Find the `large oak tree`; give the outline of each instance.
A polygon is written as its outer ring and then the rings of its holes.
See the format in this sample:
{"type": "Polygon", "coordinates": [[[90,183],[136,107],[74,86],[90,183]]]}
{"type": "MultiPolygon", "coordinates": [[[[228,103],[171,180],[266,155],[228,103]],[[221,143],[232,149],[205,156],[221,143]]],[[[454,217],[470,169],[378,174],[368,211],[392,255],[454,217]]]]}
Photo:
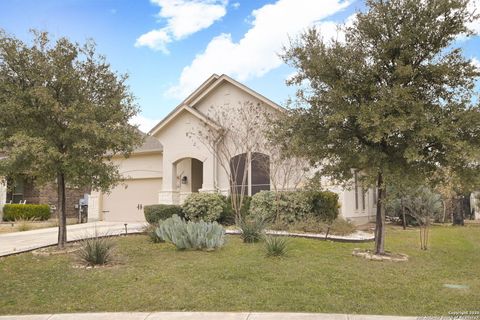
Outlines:
{"type": "Polygon", "coordinates": [[[128,155],[141,140],[138,130],[128,124],[129,119],[137,113],[138,109],[126,83],[127,77],[114,72],[103,56],[96,54],[95,45],[91,40],[82,45],[61,37],[55,41],[50,40],[47,33],[33,31],[34,38],[31,43],[26,43],[0,30],[0,148],[9,156],[0,162],[0,175],[12,177],[27,176],[34,179],[37,184],[56,182],[58,187],[58,214],[59,222],[58,245],[63,248],[66,238],[65,188],[90,186],[95,189],[107,190],[120,179],[118,168],[108,161],[115,154],[128,155]]]}
{"type": "Polygon", "coordinates": [[[319,166],[322,173],[339,182],[345,183],[351,180],[353,170],[360,172],[366,181],[378,189],[375,238],[375,252],[384,255],[385,227],[385,185],[408,179],[432,182],[430,178],[441,168],[447,168],[461,181],[472,186],[477,185],[480,173],[480,109],[472,97],[475,93],[475,82],[480,74],[470,59],[465,58],[455,42],[461,37],[470,37],[472,33],[467,25],[478,17],[468,9],[468,0],[366,0],[366,11],[356,14],[353,25],[344,28],[345,40],[323,39],[320,29],[311,29],[292,42],[283,55],[284,60],[298,71],[288,84],[299,86],[295,108],[291,109],[288,121],[277,124],[277,138],[299,155],[306,157],[319,166]]]}

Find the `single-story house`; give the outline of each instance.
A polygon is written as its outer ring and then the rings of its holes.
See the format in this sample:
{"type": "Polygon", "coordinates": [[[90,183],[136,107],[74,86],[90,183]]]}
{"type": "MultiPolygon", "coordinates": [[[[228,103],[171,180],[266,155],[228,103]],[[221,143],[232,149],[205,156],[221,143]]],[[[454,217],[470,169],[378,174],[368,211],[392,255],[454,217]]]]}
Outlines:
{"type": "MultiPolygon", "coordinates": [[[[214,74],[192,93],[152,129],[146,137],[144,144],[133,152],[129,158],[116,157],[112,160],[119,168],[120,172],[124,177],[124,181],[108,193],[92,192],[89,198],[89,221],[101,220],[125,222],[144,221],[143,207],[152,204],[180,204],[191,192],[219,192],[228,195],[230,188],[230,175],[219,162],[219,156],[214,154],[215,149],[210,148],[198,135],[190,134],[199,128],[206,128],[214,130],[222,130],[221,117],[233,116],[230,111],[233,105],[248,101],[268,111],[281,113],[284,109],[272,101],[226,75],[218,75],[214,74]]],[[[354,181],[350,190],[332,186],[327,188],[339,194],[340,210],[343,217],[357,223],[365,223],[374,219],[376,210],[374,189],[366,189],[354,181]]],[[[268,171],[262,170],[251,160],[245,191],[249,196],[261,190],[271,190],[271,181],[268,171]]],[[[269,156],[265,150],[250,150],[256,154],[261,154],[268,164],[269,156]]],[[[241,162],[241,155],[232,155],[232,159],[240,157],[241,162]]],[[[247,157],[243,154],[243,162],[247,157]]]]}

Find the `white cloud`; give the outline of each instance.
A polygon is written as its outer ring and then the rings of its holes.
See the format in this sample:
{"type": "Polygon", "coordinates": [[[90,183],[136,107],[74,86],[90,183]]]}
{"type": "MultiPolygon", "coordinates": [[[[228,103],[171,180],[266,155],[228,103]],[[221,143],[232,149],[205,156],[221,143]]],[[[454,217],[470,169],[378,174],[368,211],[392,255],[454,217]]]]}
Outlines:
{"type": "Polygon", "coordinates": [[[146,46],[155,50],[159,50],[168,53],[167,44],[177,40],[183,39],[194,33],[211,26],[214,22],[223,17],[226,13],[226,7],[229,0],[151,0],[151,2],[161,7],[158,17],[162,20],[166,19],[167,23],[164,27],[150,31],[140,36],[136,41],[135,47],[146,46]]]}
{"type": "MultiPolygon", "coordinates": [[[[476,15],[480,14],[480,0],[471,0],[469,4],[469,11],[476,14],[476,15]]],[[[480,34],[480,19],[477,19],[469,24],[468,27],[472,30],[477,34],[480,34]]]]}
{"type": "Polygon", "coordinates": [[[146,133],[150,131],[159,121],[158,119],[153,119],[147,118],[141,115],[137,115],[133,117],[132,117],[129,122],[133,125],[138,125],[140,130],[146,133]]]}
{"type": "Polygon", "coordinates": [[[238,9],[240,7],[240,3],[238,2],[236,2],[232,4],[232,6],[234,9],[238,9]]]}
{"type": "Polygon", "coordinates": [[[480,71],[480,60],[476,59],[478,58],[473,57],[471,60],[472,64],[475,66],[478,71],[480,71]]]}
{"type": "Polygon", "coordinates": [[[273,4],[268,4],[252,12],[252,26],[238,42],[234,42],[230,34],[224,33],[213,38],[202,53],[198,54],[189,66],[183,68],[178,84],[168,89],[165,95],[181,98],[187,95],[204,80],[213,73],[224,73],[243,81],[256,77],[260,77],[271,70],[280,66],[282,62],[278,55],[282,51],[282,46],[287,45],[290,37],[294,37],[300,32],[313,25],[319,26],[326,39],[338,36],[336,24],[325,19],[349,6],[350,2],[341,0],[324,0],[320,1],[302,0],[280,0],[273,4]]]}

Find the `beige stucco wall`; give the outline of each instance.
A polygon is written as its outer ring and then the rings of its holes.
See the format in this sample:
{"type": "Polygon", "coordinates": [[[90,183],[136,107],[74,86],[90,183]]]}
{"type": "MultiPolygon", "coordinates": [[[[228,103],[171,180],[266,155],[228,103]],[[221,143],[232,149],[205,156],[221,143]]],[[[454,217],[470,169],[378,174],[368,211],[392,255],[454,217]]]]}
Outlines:
{"type": "Polygon", "coordinates": [[[144,221],[143,209],[137,209],[137,205],[145,205],[158,203],[158,194],[162,187],[162,178],[163,174],[162,170],[163,156],[161,152],[150,152],[134,154],[128,158],[118,157],[113,158],[112,162],[118,166],[120,172],[125,180],[114,188],[108,194],[93,190],[90,195],[88,213],[89,217],[89,221],[106,220],[111,221],[144,221]]]}
{"type": "Polygon", "coordinates": [[[196,132],[204,125],[198,118],[187,111],[182,111],[177,117],[163,127],[155,136],[163,144],[163,181],[162,190],[158,196],[159,203],[175,203],[176,199],[171,198],[176,195],[171,192],[190,192],[192,176],[190,158],[195,158],[203,163],[203,178],[202,191],[211,192],[215,190],[215,183],[214,158],[208,148],[200,141],[194,137],[187,136],[187,133],[196,132]],[[180,185],[180,173],[182,172],[187,176],[189,183],[186,185],[180,185]]]}

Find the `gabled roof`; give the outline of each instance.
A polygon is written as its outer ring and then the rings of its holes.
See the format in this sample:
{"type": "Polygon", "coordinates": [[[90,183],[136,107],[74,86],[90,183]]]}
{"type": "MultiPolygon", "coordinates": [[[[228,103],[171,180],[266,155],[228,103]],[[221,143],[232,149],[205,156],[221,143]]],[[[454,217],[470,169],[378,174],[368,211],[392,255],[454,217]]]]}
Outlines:
{"type": "Polygon", "coordinates": [[[163,146],[158,139],[155,138],[146,134],[142,134],[144,135],[144,141],[141,146],[137,147],[133,152],[133,154],[143,153],[159,151],[163,151],[163,146]]]}
{"type": "Polygon", "coordinates": [[[246,92],[265,104],[279,111],[285,111],[285,109],[269,99],[228,76],[224,74],[220,76],[213,74],[194,91],[163,119],[154,127],[150,130],[149,135],[154,135],[184,110],[189,112],[203,121],[215,128],[220,128],[220,126],[211,119],[204,115],[193,107],[195,105],[216,88],[220,86],[222,83],[227,82],[233,85],[241,90],[246,92]]]}

